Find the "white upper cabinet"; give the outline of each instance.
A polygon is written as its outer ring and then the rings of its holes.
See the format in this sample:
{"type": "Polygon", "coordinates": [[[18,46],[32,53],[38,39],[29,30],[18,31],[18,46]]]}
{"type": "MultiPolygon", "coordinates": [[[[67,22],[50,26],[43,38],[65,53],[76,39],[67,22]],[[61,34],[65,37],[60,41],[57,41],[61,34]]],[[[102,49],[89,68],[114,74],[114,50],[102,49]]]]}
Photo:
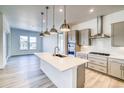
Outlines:
{"type": "Polygon", "coordinates": [[[79,45],[83,45],[86,46],[91,45],[91,40],[90,39],[91,33],[90,29],[87,29],[79,31],[79,45]]]}
{"type": "Polygon", "coordinates": [[[68,42],[72,41],[77,43],[78,45],[79,39],[79,31],[77,30],[73,31],[69,31],[68,34],[68,42]]]}

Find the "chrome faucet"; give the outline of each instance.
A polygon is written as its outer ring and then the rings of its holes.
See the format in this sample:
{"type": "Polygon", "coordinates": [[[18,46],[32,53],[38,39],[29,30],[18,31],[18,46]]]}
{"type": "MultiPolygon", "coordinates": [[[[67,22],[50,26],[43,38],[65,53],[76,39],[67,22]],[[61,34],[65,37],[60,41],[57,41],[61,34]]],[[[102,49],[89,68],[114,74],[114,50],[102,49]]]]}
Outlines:
{"type": "Polygon", "coordinates": [[[52,55],[55,55],[59,53],[59,47],[57,45],[54,49],[54,54],[52,55]]]}

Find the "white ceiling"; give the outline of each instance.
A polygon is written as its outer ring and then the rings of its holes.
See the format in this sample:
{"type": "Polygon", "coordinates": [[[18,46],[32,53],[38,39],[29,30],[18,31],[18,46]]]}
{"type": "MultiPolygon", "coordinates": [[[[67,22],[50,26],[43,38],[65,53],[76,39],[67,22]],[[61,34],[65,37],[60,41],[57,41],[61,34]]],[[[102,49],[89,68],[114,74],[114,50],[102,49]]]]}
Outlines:
{"type": "MultiPolygon", "coordinates": [[[[38,31],[42,30],[41,29],[41,15],[40,15],[43,10],[44,13],[46,6],[40,5],[0,5],[0,11],[5,14],[8,20],[11,27],[19,28],[24,29],[38,31]]],[[[122,10],[124,10],[124,5],[92,5],[68,5],[67,8],[67,22],[72,25],[73,25],[92,19],[97,17],[95,16],[101,15],[105,15],[122,10]],[[93,13],[89,13],[89,11],[92,7],[94,10],[94,12],[93,13]]],[[[61,14],[59,11],[60,8],[63,8],[63,6],[56,6],[55,13],[56,11],[55,20],[55,21],[57,29],[59,29],[60,26],[63,22],[63,11],[61,14]]],[[[51,28],[52,24],[52,6],[48,6],[50,7],[49,12],[49,28],[51,28]]],[[[45,26],[45,23],[44,24],[45,26]]]]}

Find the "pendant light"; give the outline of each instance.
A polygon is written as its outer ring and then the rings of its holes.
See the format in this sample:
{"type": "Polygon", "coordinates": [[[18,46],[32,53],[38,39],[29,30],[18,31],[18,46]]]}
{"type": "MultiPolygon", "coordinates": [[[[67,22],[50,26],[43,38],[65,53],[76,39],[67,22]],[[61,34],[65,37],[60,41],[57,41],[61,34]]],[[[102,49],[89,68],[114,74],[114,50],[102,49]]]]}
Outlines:
{"type": "Polygon", "coordinates": [[[70,27],[69,24],[66,23],[66,6],[64,6],[64,22],[61,26],[60,29],[62,32],[66,32],[70,31],[70,27]]]}
{"type": "Polygon", "coordinates": [[[54,20],[55,16],[55,6],[53,6],[53,26],[50,31],[50,34],[57,34],[57,30],[55,28],[55,21],[54,23],[55,19],[54,20]]]}
{"type": "Polygon", "coordinates": [[[48,11],[49,7],[47,5],[46,10],[46,31],[44,32],[44,36],[50,36],[50,32],[48,30],[48,11]]]}
{"type": "Polygon", "coordinates": [[[43,28],[43,17],[44,13],[42,12],[41,11],[42,21],[42,30],[40,34],[40,37],[44,37],[43,28]]]}

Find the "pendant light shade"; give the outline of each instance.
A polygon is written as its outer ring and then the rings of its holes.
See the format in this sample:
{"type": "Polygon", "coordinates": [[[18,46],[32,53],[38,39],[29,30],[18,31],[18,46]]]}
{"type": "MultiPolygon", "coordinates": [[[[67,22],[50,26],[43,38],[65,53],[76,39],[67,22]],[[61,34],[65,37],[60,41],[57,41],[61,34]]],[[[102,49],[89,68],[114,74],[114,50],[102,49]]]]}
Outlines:
{"type": "Polygon", "coordinates": [[[48,29],[44,32],[44,36],[50,36],[50,31],[49,33],[48,29]]]}
{"type": "Polygon", "coordinates": [[[64,6],[64,22],[61,26],[60,29],[62,32],[66,32],[70,31],[70,27],[69,24],[66,23],[66,6],[64,6]]]}
{"type": "Polygon", "coordinates": [[[57,34],[57,30],[55,28],[55,24],[54,20],[55,22],[54,16],[55,18],[55,6],[53,6],[53,26],[50,31],[50,34],[57,34]]]}
{"type": "Polygon", "coordinates": [[[46,31],[44,32],[44,36],[49,36],[50,34],[50,32],[48,30],[48,11],[49,7],[46,7],[46,31]]]}
{"type": "Polygon", "coordinates": [[[70,31],[70,28],[69,24],[66,24],[66,20],[64,20],[64,24],[61,25],[60,29],[62,32],[66,32],[70,31]]]}
{"type": "Polygon", "coordinates": [[[44,13],[42,12],[41,11],[42,21],[42,30],[40,34],[40,37],[44,37],[43,28],[43,17],[44,13]]]}
{"type": "Polygon", "coordinates": [[[44,37],[44,33],[42,31],[40,34],[40,37],[44,37]]]}
{"type": "Polygon", "coordinates": [[[52,29],[51,27],[50,34],[57,34],[57,31],[54,26],[52,29]]]}

